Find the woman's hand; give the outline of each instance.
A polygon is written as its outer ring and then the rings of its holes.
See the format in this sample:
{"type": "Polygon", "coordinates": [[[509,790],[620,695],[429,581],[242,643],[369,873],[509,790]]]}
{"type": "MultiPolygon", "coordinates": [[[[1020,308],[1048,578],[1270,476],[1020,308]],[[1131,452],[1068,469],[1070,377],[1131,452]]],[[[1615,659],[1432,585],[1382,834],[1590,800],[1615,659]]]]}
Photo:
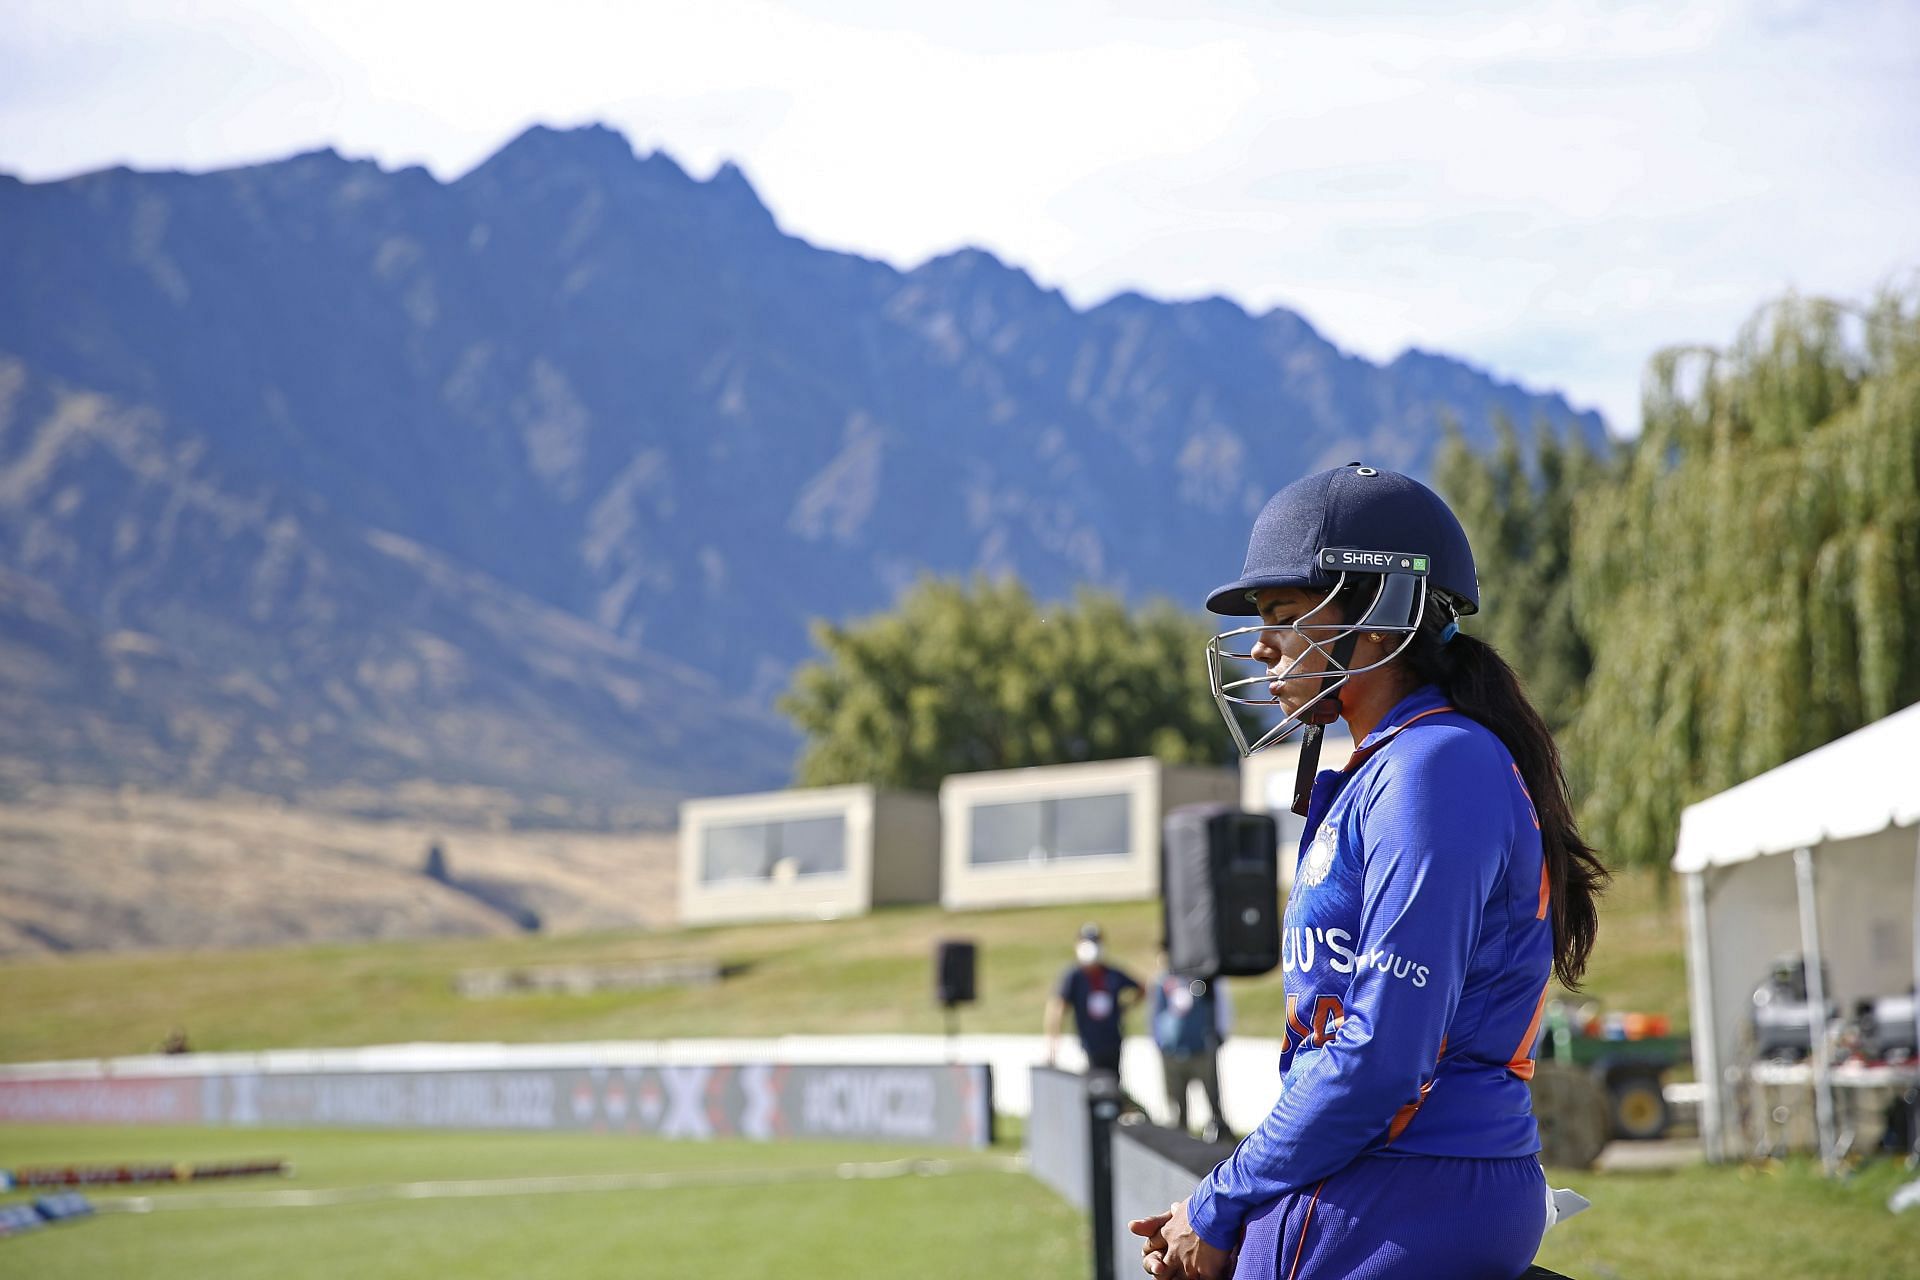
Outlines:
{"type": "Polygon", "coordinates": [[[1166,1242],[1161,1232],[1173,1215],[1169,1212],[1130,1221],[1128,1227],[1129,1231],[1144,1238],[1142,1248],[1145,1273],[1154,1276],[1172,1276],[1165,1261],[1166,1242]]]}
{"type": "Polygon", "coordinates": [[[1143,1265],[1146,1274],[1166,1280],[1223,1280],[1232,1255],[1210,1245],[1194,1232],[1189,1221],[1186,1201],[1173,1204],[1168,1212],[1129,1222],[1129,1231],[1143,1237],[1143,1265]]]}

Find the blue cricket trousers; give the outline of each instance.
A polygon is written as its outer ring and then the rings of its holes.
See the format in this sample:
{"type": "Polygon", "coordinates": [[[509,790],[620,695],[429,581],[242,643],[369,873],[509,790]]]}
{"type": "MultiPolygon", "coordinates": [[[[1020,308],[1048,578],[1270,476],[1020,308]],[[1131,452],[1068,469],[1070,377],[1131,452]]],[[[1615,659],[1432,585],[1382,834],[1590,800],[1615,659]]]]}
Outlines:
{"type": "Polygon", "coordinates": [[[1287,1195],[1258,1210],[1247,1222],[1233,1280],[1514,1280],[1530,1266],[1546,1226],[1545,1174],[1535,1157],[1491,1159],[1379,1155],[1360,1158],[1312,1188],[1287,1195]]]}

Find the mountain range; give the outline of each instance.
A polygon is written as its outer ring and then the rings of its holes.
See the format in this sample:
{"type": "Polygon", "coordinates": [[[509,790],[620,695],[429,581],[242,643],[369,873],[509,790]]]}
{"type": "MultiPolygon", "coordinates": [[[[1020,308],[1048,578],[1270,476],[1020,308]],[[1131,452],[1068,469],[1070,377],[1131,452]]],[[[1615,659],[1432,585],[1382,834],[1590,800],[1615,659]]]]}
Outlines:
{"type": "Polygon", "coordinates": [[[881,610],[920,573],[1016,573],[1043,597],[1086,583],[1191,602],[1238,565],[1250,516],[1272,490],[1307,469],[1359,459],[1424,474],[1447,418],[1484,444],[1499,416],[1601,439],[1599,418],[1445,356],[1412,351],[1383,366],[1341,351],[1294,311],[1251,313],[1223,298],[1167,303],[1129,292],[1084,309],[983,250],[961,250],[904,270],[787,235],[737,167],[696,180],[663,151],[640,156],[613,130],[533,127],[457,180],[323,152],[205,174],[109,170],[41,184],[0,176],[0,794],[54,783],[208,794],[240,792],[366,811],[480,807],[509,822],[595,827],[668,823],[676,796],[781,784],[795,743],[770,703],[808,649],[807,622],[881,610]]]}

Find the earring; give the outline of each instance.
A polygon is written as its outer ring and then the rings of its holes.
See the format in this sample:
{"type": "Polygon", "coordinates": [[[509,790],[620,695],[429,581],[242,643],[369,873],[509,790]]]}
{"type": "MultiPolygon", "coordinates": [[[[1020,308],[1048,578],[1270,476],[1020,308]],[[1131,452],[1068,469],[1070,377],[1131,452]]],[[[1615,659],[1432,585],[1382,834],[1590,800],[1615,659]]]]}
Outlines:
{"type": "Polygon", "coordinates": [[[1377,644],[1384,644],[1384,636],[1379,633],[1368,633],[1367,638],[1371,642],[1377,644]]]}

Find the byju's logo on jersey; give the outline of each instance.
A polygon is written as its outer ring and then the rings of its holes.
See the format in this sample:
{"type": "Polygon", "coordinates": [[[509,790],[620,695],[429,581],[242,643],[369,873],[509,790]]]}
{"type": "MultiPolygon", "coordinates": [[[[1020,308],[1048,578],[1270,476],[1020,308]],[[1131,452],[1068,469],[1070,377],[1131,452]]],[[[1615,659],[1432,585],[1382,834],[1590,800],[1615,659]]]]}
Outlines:
{"type": "Polygon", "coordinates": [[[1337,832],[1333,822],[1329,819],[1321,824],[1311,845],[1299,865],[1296,878],[1297,883],[1309,887],[1317,886],[1324,881],[1331,868],[1337,846],[1337,832]]]}

